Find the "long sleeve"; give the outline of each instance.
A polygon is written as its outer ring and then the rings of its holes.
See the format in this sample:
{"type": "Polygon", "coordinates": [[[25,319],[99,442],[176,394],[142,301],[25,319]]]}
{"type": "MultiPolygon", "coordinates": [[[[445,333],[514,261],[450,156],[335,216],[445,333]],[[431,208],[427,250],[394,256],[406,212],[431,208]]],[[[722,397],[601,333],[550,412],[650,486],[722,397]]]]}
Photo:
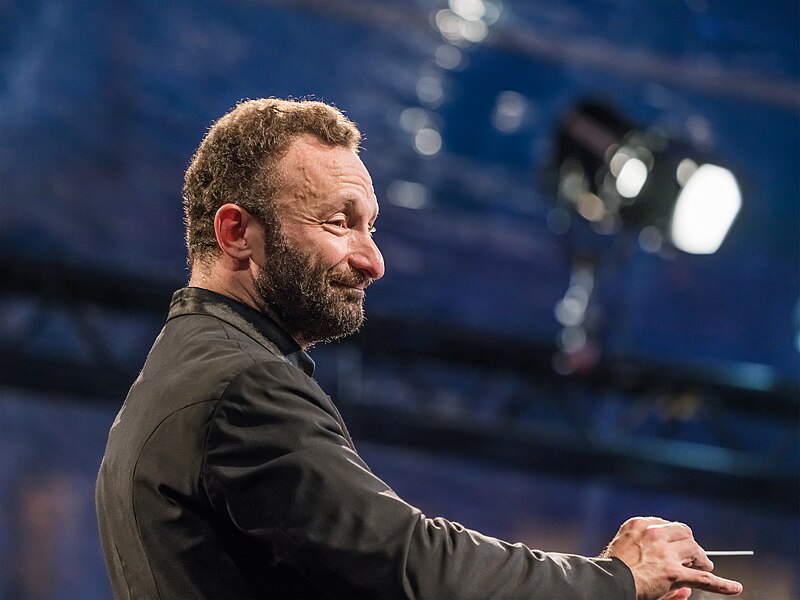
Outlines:
{"type": "Polygon", "coordinates": [[[211,505],[261,551],[287,564],[334,597],[442,598],[513,598],[634,600],[633,579],[627,567],[617,559],[594,559],[532,550],[521,544],[511,544],[477,533],[445,519],[431,519],[401,499],[369,469],[354,450],[334,406],[313,380],[291,365],[275,362],[258,363],[239,374],[228,386],[215,411],[208,432],[202,476],[211,505]]]}

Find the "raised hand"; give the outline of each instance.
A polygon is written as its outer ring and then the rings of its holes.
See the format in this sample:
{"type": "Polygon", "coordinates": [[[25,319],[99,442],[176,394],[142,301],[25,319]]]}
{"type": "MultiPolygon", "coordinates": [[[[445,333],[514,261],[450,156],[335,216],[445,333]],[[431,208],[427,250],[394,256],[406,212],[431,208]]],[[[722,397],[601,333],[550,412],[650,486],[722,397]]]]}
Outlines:
{"type": "Polygon", "coordinates": [[[689,590],[681,588],[693,588],[728,595],[736,595],[742,592],[742,585],[738,582],[717,577],[711,573],[714,567],[713,563],[694,539],[691,529],[683,523],[671,522],[655,517],[635,517],[625,522],[603,554],[604,557],[616,557],[625,562],[633,574],[638,600],[674,600],[687,598],[689,590]]]}

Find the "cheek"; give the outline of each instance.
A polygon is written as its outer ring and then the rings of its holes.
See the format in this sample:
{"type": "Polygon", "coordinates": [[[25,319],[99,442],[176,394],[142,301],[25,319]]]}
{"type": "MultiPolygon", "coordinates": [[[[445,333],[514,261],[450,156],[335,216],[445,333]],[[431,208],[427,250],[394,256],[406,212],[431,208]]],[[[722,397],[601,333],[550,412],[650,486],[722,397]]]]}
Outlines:
{"type": "Polygon", "coordinates": [[[332,267],[347,263],[347,258],[349,254],[348,242],[343,238],[333,238],[325,241],[314,249],[312,249],[315,253],[319,260],[329,267],[332,267]]]}
{"type": "Polygon", "coordinates": [[[348,244],[346,236],[337,236],[325,231],[318,231],[310,232],[305,228],[293,227],[289,225],[283,227],[283,234],[288,244],[299,252],[310,258],[312,262],[329,268],[338,264],[346,258],[348,250],[348,244]]]}
{"type": "Polygon", "coordinates": [[[304,246],[300,246],[298,249],[306,258],[310,267],[316,272],[323,274],[332,271],[340,272],[347,269],[347,253],[340,245],[328,243],[322,244],[308,244],[304,246]]]}
{"type": "Polygon", "coordinates": [[[267,249],[265,236],[264,236],[263,232],[259,235],[251,235],[248,240],[248,246],[251,250],[250,261],[261,267],[263,267],[266,260],[267,249]]]}

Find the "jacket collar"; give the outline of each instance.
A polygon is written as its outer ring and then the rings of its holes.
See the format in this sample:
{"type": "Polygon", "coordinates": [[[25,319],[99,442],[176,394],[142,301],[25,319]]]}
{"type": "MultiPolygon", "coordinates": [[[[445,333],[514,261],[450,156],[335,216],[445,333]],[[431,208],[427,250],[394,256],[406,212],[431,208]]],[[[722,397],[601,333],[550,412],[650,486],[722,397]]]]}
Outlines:
{"type": "Polygon", "coordinates": [[[294,339],[266,315],[227,296],[203,288],[193,287],[183,287],[173,294],[167,321],[179,316],[194,314],[214,316],[243,332],[271,352],[281,357],[311,376],[314,370],[314,361],[297,343],[294,339]]]}

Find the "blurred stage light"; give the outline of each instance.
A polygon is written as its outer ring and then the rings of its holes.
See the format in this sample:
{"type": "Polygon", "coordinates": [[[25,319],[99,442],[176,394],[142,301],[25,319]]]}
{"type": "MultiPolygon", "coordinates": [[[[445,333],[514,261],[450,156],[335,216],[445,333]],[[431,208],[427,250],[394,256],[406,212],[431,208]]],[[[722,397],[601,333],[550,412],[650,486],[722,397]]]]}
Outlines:
{"type": "Polygon", "coordinates": [[[432,75],[426,75],[419,78],[416,84],[416,90],[418,98],[421,103],[431,108],[438,108],[441,104],[444,98],[444,91],[441,80],[437,77],[432,75]]]}
{"type": "Polygon", "coordinates": [[[452,70],[462,66],[463,60],[463,56],[460,50],[454,46],[448,43],[443,43],[436,49],[435,58],[437,65],[445,69],[452,70]]]}
{"type": "Polygon", "coordinates": [[[436,11],[432,16],[432,24],[440,33],[444,39],[454,44],[465,45],[472,43],[481,43],[489,34],[489,26],[497,22],[503,9],[501,3],[484,0],[449,0],[448,4],[449,8],[436,11]]]}
{"type": "Polygon", "coordinates": [[[429,203],[429,191],[427,187],[419,183],[401,180],[394,180],[387,186],[387,197],[392,204],[406,208],[418,210],[426,207],[429,203]]]}
{"type": "Polygon", "coordinates": [[[498,94],[492,116],[492,122],[495,128],[499,131],[506,134],[512,134],[518,131],[524,123],[527,116],[529,103],[524,96],[514,91],[506,90],[498,94]]]}
{"type": "Polygon", "coordinates": [[[484,16],[486,9],[483,0],[449,0],[448,4],[453,11],[461,17],[468,20],[479,20],[484,16]]]}
{"type": "Polygon", "coordinates": [[[695,254],[710,254],[717,251],[726,237],[741,207],[741,193],[735,176],[730,170],[698,159],[698,152],[686,143],[670,138],[661,131],[640,129],[606,104],[594,102],[580,105],[565,116],[559,125],[557,161],[559,174],[558,188],[559,201],[587,220],[599,233],[614,233],[621,227],[640,230],[639,243],[648,252],[657,252],[665,241],[685,252],[695,254]]]}
{"type": "Polygon", "coordinates": [[[629,158],[622,166],[616,180],[616,188],[621,197],[631,199],[638,196],[648,177],[648,168],[646,164],[637,158],[629,158]]]}
{"type": "Polygon", "coordinates": [[[674,245],[685,252],[696,254],[711,254],[718,250],[741,207],[741,194],[735,177],[729,170],[709,164],[704,164],[698,168],[688,180],[678,197],[671,224],[671,237],[674,245]]]}
{"type": "Polygon", "coordinates": [[[434,156],[442,149],[442,139],[440,133],[434,128],[426,127],[419,130],[414,137],[413,144],[415,150],[420,154],[426,156],[434,156]]]}

